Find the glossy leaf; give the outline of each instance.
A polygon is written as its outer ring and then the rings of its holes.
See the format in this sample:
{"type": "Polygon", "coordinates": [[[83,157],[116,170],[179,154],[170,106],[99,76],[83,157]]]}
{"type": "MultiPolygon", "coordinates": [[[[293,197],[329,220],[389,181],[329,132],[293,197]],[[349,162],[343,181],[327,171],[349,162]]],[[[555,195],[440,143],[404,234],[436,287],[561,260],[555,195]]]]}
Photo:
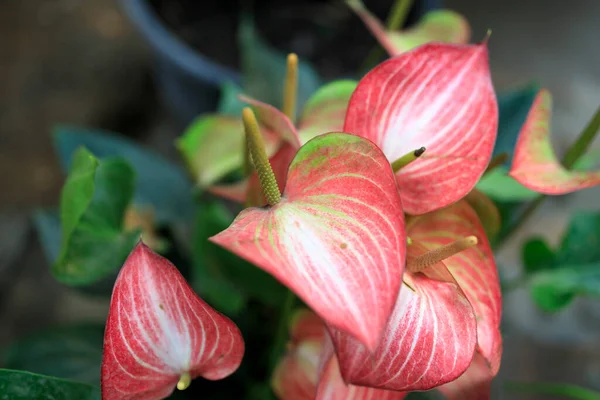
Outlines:
{"type": "Polygon", "coordinates": [[[476,189],[482,192],[491,198],[497,201],[510,202],[518,202],[532,200],[538,197],[540,194],[524,186],[508,174],[508,167],[499,166],[482,177],[480,181],[476,185],[476,189]]]}
{"type": "MultiPolygon", "coordinates": [[[[476,320],[471,306],[454,281],[437,280],[448,273],[443,264],[439,263],[426,269],[424,274],[404,274],[404,284],[401,289],[394,309],[380,343],[373,353],[349,336],[334,329],[330,330],[345,381],[352,384],[399,391],[427,390],[456,379],[467,369],[473,356],[477,340],[476,320]]],[[[408,248],[409,256],[419,247],[413,238],[413,242],[408,248]]]]}
{"type": "Polygon", "coordinates": [[[498,95],[499,116],[498,133],[494,149],[493,156],[504,153],[508,154],[510,158],[505,162],[505,166],[508,167],[514,151],[518,136],[525,122],[530,109],[539,90],[538,86],[534,84],[530,84],[526,86],[507,93],[502,93],[498,95]]]}
{"type": "Polygon", "coordinates": [[[541,90],[538,94],[531,109],[518,139],[511,168],[510,175],[525,186],[540,193],[551,195],[558,195],[565,194],[600,184],[600,171],[590,172],[568,170],[562,166],[553,149],[550,137],[550,131],[552,100],[551,95],[547,90],[541,90]]]}
{"type": "Polygon", "coordinates": [[[556,257],[554,251],[549,246],[543,238],[530,238],[524,245],[522,249],[522,259],[526,274],[531,274],[551,268],[556,262],[556,257]]]}
{"type": "Polygon", "coordinates": [[[208,241],[208,238],[227,228],[233,219],[233,215],[224,206],[217,203],[209,203],[201,205],[197,212],[193,242],[194,260],[193,279],[192,285],[204,299],[216,308],[230,315],[235,315],[242,311],[248,299],[258,300],[267,305],[277,307],[283,302],[286,291],[274,278],[235,255],[208,241]]]}
{"type": "Polygon", "coordinates": [[[426,13],[416,25],[403,31],[388,31],[378,19],[368,11],[360,0],[349,0],[348,3],[355,11],[378,41],[392,57],[397,56],[418,46],[431,42],[441,42],[461,44],[465,44],[469,42],[471,31],[470,27],[466,18],[455,12],[448,10],[436,10],[426,13]]]}
{"type": "Polygon", "coordinates": [[[61,282],[71,285],[80,285],[92,283],[106,277],[121,264],[139,237],[139,231],[123,231],[123,221],[126,210],[133,195],[134,187],[134,172],[128,164],[120,159],[106,159],[100,163],[87,149],[82,148],[75,152],[72,169],[61,193],[61,221],[62,231],[61,250],[58,258],[52,266],[52,273],[61,282]]]}
{"type": "Polygon", "coordinates": [[[316,137],[300,149],[291,164],[281,202],[274,207],[264,208],[251,208],[243,211],[228,229],[210,239],[265,270],[287,286],[328,323],[351,334],[371,348],[376,346],[397,296],[404,265],[405,243],[403,214],[394,176],[387,160],[375,145],[356,136],[340,133],[331,133],[316,137]]]}
{"type": "Polygon", "coordinates": [[[187,221],[192,214],[193,208],[191,193],[191,184],[184,170],[151,151],[140,146],[136,143],[110,132],[98,130],[91,131],[81,128],[62,126],[56,129],[54,135],[54,144],[64,171],[70,170],[73,153],[81,146],[85,146],[88,150],[101,160],[110,157],[121,157],[135,169],[136,183],[133,201],[137,206],[146,207],[151,206],[155,213],[159,224],[176,221],[187,221]]]}
{"type": "Polygon", "coordinates": [[[300,137],[301,143],[305,143],[316,136],[324,133],[340,131],[343,129],[344,121],[350,98],[357,85],[357,81],[345,80],[338,80],[324,85],[308,100],[304,107],[299,126],[298,133],[300,137]]]}
{"type": "Polygon", "coordinates": [[[3,398],[13,400],[51,400],[55,399],[68,400],[100,400],[100,391],[97,387],[86,384],[43,375],[36,374],[24,371],[19,371],[4,369],[0,369],[0,393],[3,398]]]}
{"type": "Polygon", "coordinates": [[[500,365],[502,337],[499,330],[500,326],[502,304],[499,278],[493,254],[483,228],[475,212],[464,200],[452,206],[442,210],[412,219],[407,228],[409,236],[431,250],[468,236],[473,235],[477,237],[479,242],[477,246],[463,251],[443,261],[471,304],[477,318],[477,329],[478,349],[490,365],[492,376],[496,374],[500,365]]]}
{"type": "Polygon", "coordinates": [[[45,330],[18,340],[5,349],[3,364],[7,369],[19,370],[66,379],[98,386],[100,382],[100,369],[102,358],[102,350],[104,327],[100,325],[78,325],[76,326],[67,326],[49,330],[45,330]]]}
{"type": "Polygon", "coordinates": [[[410,214],[423,214],[454,203],[472,190],[489,163],[495,140],[498,121],[498,110],[489,70],[487,47],[486,43],[472,46],[462,45],[428,44],[384,62],[367,74],[360,82],[350,101],[344,127],[344,131],[365,137],[378,145],[391,162],[423,146],[427,148],[426,153],[418,160],[401,169],[397,174],[404,210],[410,214]]]}
{"type": "MultiPolygon", "coordinates": [[[[257,32],[254,23],[248,18],[241,20],[238,30],[238,41],[241,52],[241,67],[244,79],[243,86],[246,94],[281,109],[283,96],[282,90],[285,79],[287,60],[287,55],[276,50],[267,45],[257,32]]],[[[297,115],[299,115],[299,109],[317,89],[321,82],[315,70],[307,63],[300,60],[298,67],[298,76],[297,115]]]]}
{"type": "Polygon", "coordinates": [[[494,202],[482,192],[474,188],[465,198],[465,201],[470,205],[477,214],[488,238],[489,241],[496,237],[500,230],[501,226],[501,218],[500,213],[494,202]]]}
{"type": "Polygon", "coordinates": [[[188,373],[192,379],[201,376],[210,380],[222,379],[230,375],[239,367],[244,351],[244,343],[238,328],[229,319],[212,309],[193,292],[175,266],[140,242],[129,256],[120,272],[114,287],[104,338],[104,353],[102,365],[102,400],[121,400],[142,398],[150,400],[166,398],[174,389],[182,374],[188,373]]]}

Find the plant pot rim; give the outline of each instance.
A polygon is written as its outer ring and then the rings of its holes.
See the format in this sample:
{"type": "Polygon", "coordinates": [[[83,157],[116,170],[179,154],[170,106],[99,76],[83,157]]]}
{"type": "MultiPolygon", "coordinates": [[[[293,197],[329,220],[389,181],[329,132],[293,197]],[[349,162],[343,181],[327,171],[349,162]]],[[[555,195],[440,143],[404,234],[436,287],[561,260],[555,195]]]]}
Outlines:
{"type": "Polygon", "coordinates": [[[120,0],[121,6],[132,22],[142,34],[156,52],[176,65],[184,72],[200,80],[215,84],[219,84],[226,81],[240,82],[240,74],[235,70],[217,63],[204,56],[184,42],[168,29],[150,5],[147,0],[120,0]]]}

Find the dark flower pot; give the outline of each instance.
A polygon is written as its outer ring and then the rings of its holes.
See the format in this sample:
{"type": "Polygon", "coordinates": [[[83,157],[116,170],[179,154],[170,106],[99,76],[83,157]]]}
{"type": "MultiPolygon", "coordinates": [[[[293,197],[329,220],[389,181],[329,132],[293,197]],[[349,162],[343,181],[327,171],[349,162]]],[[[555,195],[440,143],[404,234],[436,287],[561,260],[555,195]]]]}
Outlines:
{"type": "MultiPolygon", "coordinates": [[[[121,0],[121,4],[126,13],[145,39],[153,49],[155,56],[155,70],[157,89],[169,112],[180,124],[185,125],[198,115],[207,112],[215,111],[218,100],[220,86],[228,80],[240,84],[240,73],[232,68],[221,65],[197,51],[170,30],[164,23],[148,0],[121,0]]],[[[407,23],[412,23],[426,12],[442,6],[442,0],[416,0],[407,23]]],[[[364,2],[369,5],[368,1],[364,2]]]]}

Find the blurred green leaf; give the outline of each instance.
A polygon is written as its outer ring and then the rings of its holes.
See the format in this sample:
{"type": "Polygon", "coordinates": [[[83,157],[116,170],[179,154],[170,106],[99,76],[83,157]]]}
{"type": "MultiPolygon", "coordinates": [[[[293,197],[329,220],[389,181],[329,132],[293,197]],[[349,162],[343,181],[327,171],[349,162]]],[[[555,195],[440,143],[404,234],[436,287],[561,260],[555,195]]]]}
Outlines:
{"type": "Polygon", "coordinates": [[[125,211],[133,195],[134,185],[134,170],[122,159],[109,158],[99,162],[86,148],[81,148],[75,152],[71,170],[62,191],[60,216],[62,231],[61,250],[58,258],[52,266],[52,274],[61,282],[71,285],[80,285],[89,284],[105,278],[121,265],[139,238],[139,231],[122,232],[122,224],[125,211]]]}
{"type": "Polygon", "coordinates": [[[531,394],[540,394],[562,396],[566,398],[582,400],[600,400],[600,392],[594,391],[579,386],[563,383],[547,382],[505,382],[505,388],[509,391],[514,393],[531,394]]]}
{"type": "Polygon", "coordinates": [[[600,262],[590,264],[561,266],[559,269],[543,271],[532,276],[530,280],[530,286],[533,296],[537,303],[543,310],[552,312],[559,310],[567,305],[578,295],[585,296],[600,296],[600,262]]]}
{"type": "Polygon", "coordinates": [[[233,216],[222,204],[214,202],[202,204],[197,212],[194,239],[194,271],[193,286],[205,299],[216,307],[224,311],[228,309],[231,316],[239,313],[244,306],[246,300],[252,298],[260,301],[265,304],[277,307],[281,305],[287,290],[273,278],[265,272],[206,239],[226,229],[233,220],[233,216]]]}
{"type": "Polygon", "coordinates": [[[556,265],[566,264],[573,265],[600,262],[600,213],[583,212],[575,214],[572,218],[567,229],[557,252],[556,265]]]}
{"type": "Polygon", "coordinates": [[[539,89],[538,85],[534,84],[530,84],[511,92],[500,94],[498,96],[499,118],[498,133],[493,153],[493,156],[506,152],[510,157],[504,165],[509,166],[519,134],[539,89]]]}
{"type": "Polygon", "coordinates": [[[235,83],[228,81],[221,88],[219,103],[217,107],[217,113],[223,115],[231,116],[237,118],[241,118],[242,109],[247,105],[238,99],[238,95],[244,93],[243,89],[235,83]]]}
{"type": "Polygon", "coordinates": [[[65,172],[71,169],[72,158],[73,154],[79,147],[84,146],[97,157],[101,160],[108,157],[120,157],[127,161],[135,170],[137,179],[134,195],[134,203],[139,206],[151,206],[155,212],[158,223],[177,221],[187,222],[193,214],[192,185],[184,170],[171,163],[159,155],[131,141],[110,132],[99,130],[90,131],[86,129],[66,126],[60,126],[55,129],[54,136],[54,144],[62,167],[65,172]]]}
{"type": "Polygon", "coordinates": [[[96,385],[100,385],[100,373],[102,357],[104,325],[77,325],[42,331],[14,342],[5,351],[4,364],[6,368],[31,372],[96,385]]]}
{"type": "MultiPolygon", "coordinates": [[[[283,90],[286,73],[287,55],[272,48],[264,42],[256,30],[253,21],[249,18],[243,18],[238,29],[238,41],[241,52],[244,92],[250,96],[279,108],[282,104],[283,90]]],[[[319,87],[321,83],[316,71],[307,63],[300,60],[298,68],[298,90],[296,115],[300,115],[300,111],[303,105],[319,87]]]]}
{"type": "Polygon", "coordinates": [[[43,375],[35,374],[24,371],[17,371],[4,369],[0,369],[0,398],[8,400],[84,400],[101,400],[100,391],[97,387],[86,384],[43,375]]]}
{"type": "Polygon", "coordinates": [[[550,268],[552,268],[555,264],[555,255],[552,249],[548,245],[544,239],[540,238],[532,238],[526,242],[522,249],[522,258],[526,273],[530,274],[550,268]]]}
{"type": "Polygon", "coordinates": [[[542,240],[537,238],[531,240],[523,247],[523,261],[526,271],[529,275],[529,286],[534,300],[541,309],[550,312],[558,311],[566,306],[577,296],[600,296],[600,213],[585,212],[576,214],[572,217],[558,250],[554,251],[542,240]]]}
{"type": "Polygon", "coordinates": [[[476,188],[494,200],[506,202],[520,202],[534,199],[540,195],[536,192],[525,187],[508,175],[508,167],[500,166],[491,171],[483,176],[481,180],[477,183],[476,188]]]}

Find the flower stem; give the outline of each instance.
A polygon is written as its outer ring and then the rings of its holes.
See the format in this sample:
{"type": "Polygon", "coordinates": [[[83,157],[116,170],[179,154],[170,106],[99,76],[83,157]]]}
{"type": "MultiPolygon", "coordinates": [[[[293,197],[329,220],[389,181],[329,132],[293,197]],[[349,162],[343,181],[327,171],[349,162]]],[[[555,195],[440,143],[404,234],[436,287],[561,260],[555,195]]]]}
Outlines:
{"type": "MultiPolygon", "coordinates": [[[[394,31],[402,28],[404,25],[411,9],[413,5],[414,0],[396,0],[394,3],[386,21],[386,28],[390,31],[394,31]]],[[[366,58],[361,68],[361,71],[366,72],[374,66],[384,54],[383,48],[379,45],[373,48],[366,58]]]]}
{"type": "Polygon", "coordinates": [[[574,144],[568,150],[563,158],[562,163],[567,169],[571,169],[574,165],[586,151],[600,129],[600,106],[588,124],[584,129],[574,144]]]}
{"type": "Polygon", "coordinates": [[[288,324],[296,302],[296,297],[292,291],[288,290],[282,307],[280,313],[276,334],[269,359],[270,371],[273,372],[278,362],[285,345],[288,334],[288,324]]]}
{"type": "Polygon", "coordinates": [[[287,64],[286,77],[283,96],[283,113],[289,118],[292,123],[295,123],[296,103],[297,97],[298,75],[298,56],[292,52],[287,58],[287,64]]]}
{"type": "Polygon", "coordinates": [[[243,119],[247,141],[250,152],[250,157],[258,174],[263,191],[268,204],[273,206],[279,203],[281,199],[281,194],[274,174],[265,150],[265,146],[263,140],[257,120],[251,108],[245,107],[242,112],[243,119]]]}
{"type": "MultiPolygon", "coordinates": [[[[588,148],[595,137],[600,130],[600,107],[596,112],[579,136],[575,142],[568,150],[563,158],[562,163],[567,169],[572,168],[585,152],[588,148]]],[[[497,243],[497,247],[502,246],[508,238],[524,224],[537,210],[548,196],[544,195],[539,195],[536,199],[531,202],[524,210],[520,217],[507,229],[497,243]]]]}
{"type": "Polygon", "coordinates": [[[397,30],[404,26],[406,20],[413,5],[414,0],[396,0],[388,17],[386,23],[388,30],[392,31],[397,30]]]}

